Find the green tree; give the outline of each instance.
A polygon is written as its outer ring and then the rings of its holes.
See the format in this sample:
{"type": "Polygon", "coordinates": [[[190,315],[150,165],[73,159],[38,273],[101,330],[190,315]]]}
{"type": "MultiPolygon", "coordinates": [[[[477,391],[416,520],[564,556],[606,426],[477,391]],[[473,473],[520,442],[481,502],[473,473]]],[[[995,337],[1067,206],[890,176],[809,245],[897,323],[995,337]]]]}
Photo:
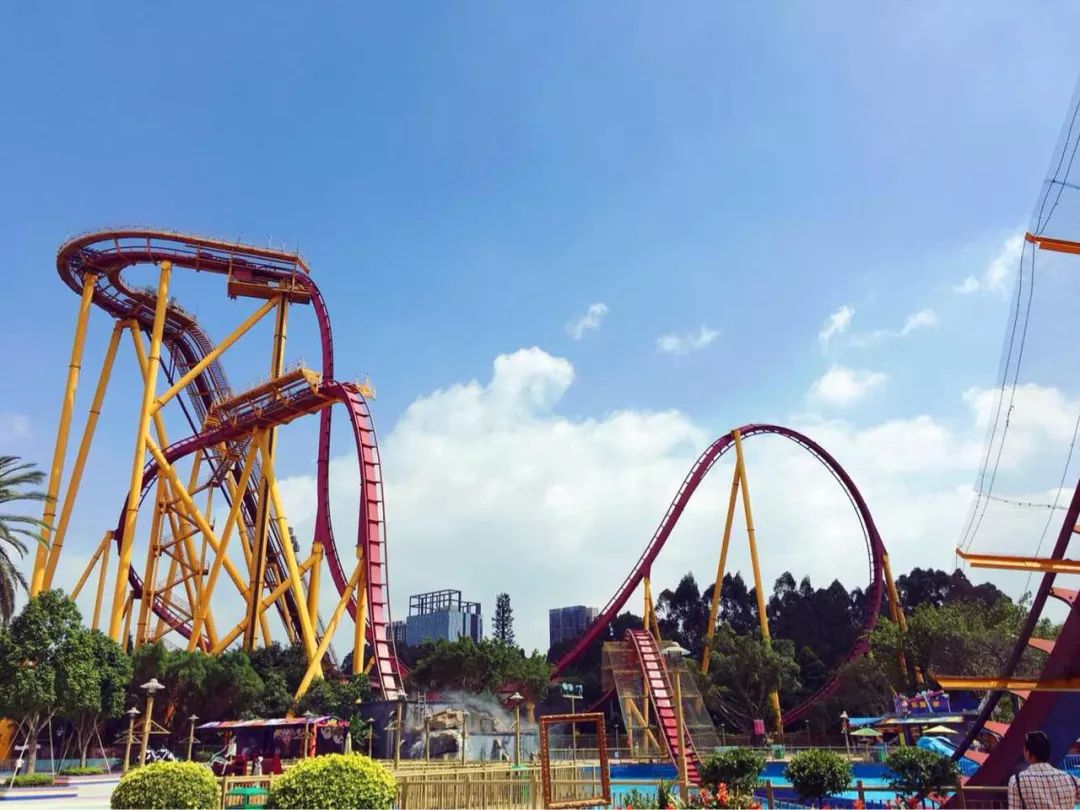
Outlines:
{"type": "Polygon", "coordinates": [[[20,718],[28,744],[27,773],[33,773],[36,766],[36,740],[41,730],[66,701],[65,689],[84,691],[88,646],[80,643],[81,617],[75,604],[58,589],[38,593],[0,634],[0,716],[20,718]]]}
{"type": "Polygon", "coordinates": [[[346,680],[325,679],[321,678],[313,680],[309,688],[296,704],[295,709],[297,713],[311,712],[316,715],[333,715],[342,719],[351,718],[356,712],[357,704],[370,699],[372,693],[368,677],[360,673],[346,680]]]}
{"type": "Polygon", "coordinates": [[[466,636],[453,642],[442,640],[422,646],[419,660],[410,674],[411,681],[418,688],[427,690],[442,689],[458,689],[471,692],[494,691],[508,683],[516,683],[535,700],[541,700],[547,692],[550,669],[545,657],[538,652],[528,656],[519,648],[492,640],[483,640],[477,643],[466,636]]]}
{"type": "Polygon", "coordinates": [[[28,552],[23,537],[42,543],[39,532],[45,525],[39,520],[29,516],[8,513],[9,505],[24,501],[45,501],[45,494],[39,491],[26,489],[39,486],[44,479],[44,473],[35,469],[33,465],[21,462],[17,456],[0,456],[0,625],[6,625],[14,613],[15,594],[19,586],[25,590],[27,586],[24,576],[16,566],[13,553],[21,558],[28,552]]]}
{"type": "Polygon", "coordinates": [[[955,787],[959,776],[957,765],[949,758],[927,749],[909,746],[892,752],[886,760],[886,765],[891,772],[890,787],[906,799],[916,797],[924,797],[935,791],[955,787]]]}
{"type": "Polygon", "coordinates": [[[514,644],[513,615],[509,593],[499,593],[496,598],[496,605],[493,623],[493,635],[496,640],[508,644],[514,644]]]}
{"type": "Polygon", "coordinates": [[[765,765],[765,756],[751,749],[735,747],[711,754],[704,759],[700,772],[702,785],[715,789],[721,784],[725,784],[732,793],[751,794],[759,781],[761,772],[765,765]]]}
{"type": "Polygon", "coordinates": [[[819,749],[810,749],[796,754],[786,767],[785,774],[802,801],[816,805],[821,803],[828,796],[842,792],[848,788],[852,777],[850,764],[837,753],[819,749]]]}
{"type": "Polygon", "coordinates": [[[61,698],[59,714],[71,722],[75,731],[81,766],[86,767],[89,749],[102,722],[120,716],[125,708],[126,691],[131,680],[133,668],[131,660],[116,643],[99,631],[82,628],[73,637],[69,664],[60,670],[59,691],[61,698]]]}
{"type": "Polygon", "coordinates": [[[902,651],[909,665],[916,665],[931,675],[936,672],[958,675],[977,675],[1001,670],[1011,651],[1018,631],[1026,615],[1026,609],[1003,596],[989,607],[978,600],[946,602],[936,607],[930,603],[921,604],[908,617],[908,634],[904,634],[890,621],[882,620],[871,636],[872,648],[879,659],[885,663],[896,686],[903,689],[907,682],[906,673],[899,673],[897,653],[902,651]]]}
{"type": "Polygon", "coordinates": [[[769,649],[758,635],[736,635],[728,626],[721,626],[713,638],[708,675],[699,676],[699,685],[708,708],[711,714],[739,727],[747,728],[755,718],[765,719],[767,727],[773,728],[776,720],[768,696],[774,690],[784,693],[793,693],[799,690],[799,670],[790,641],[779,640],[769,649]]]}

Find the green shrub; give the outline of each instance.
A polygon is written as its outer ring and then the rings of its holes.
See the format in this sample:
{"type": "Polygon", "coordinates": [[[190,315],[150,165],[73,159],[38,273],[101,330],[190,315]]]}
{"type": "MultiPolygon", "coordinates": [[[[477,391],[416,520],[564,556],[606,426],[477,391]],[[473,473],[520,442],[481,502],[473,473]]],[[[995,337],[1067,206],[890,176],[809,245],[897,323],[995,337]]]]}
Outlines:
{"type": "Polygon", "coordinates": [[[271,786],[267,807],[285,810],[293,808],[392,808],[396,797],[396,782],[389,770],[368,757],[358,754],[329,754],[301,761],[276,778],[271,786]]]}
{"type": "MultiPolygon", "coordinates": [[[[23,774],[15,776],[11,782],[11,786],[16,788],[23,787],[39,787],[50,786],[54,784],[54,777],[48,773],[36,773],[32,774],[23,774]]],[[[0,780],[0,785],[2,785],[4,780],[0,780]]]]}
{"type": "Polygon", "coordinates": [[[757,785],[765,763],[765,756],[747,748],[732,748],[720,752],[714,753],[705,758],[700,771],[702,785],[715,790],[720,784],[725,784],[731,793],[750,793],[757,785]]]}
{"type": "Polygon", "coordinates": [[[927,795],[935,791],[956,786],[959,774],[956,764],[950,759],[930,750],[916,747],[905,747],[892,752],[887,758],[885,764],[893,774],[890,780],[890,787],[905,798],[927,795]]]}
{"type": "Polygon", "coordinates": [[[157,762],[135,768],[123,776],[112,794],[111,807],[115,810],[137,810],[159,808],[214,808],[218,805],[219,791],[218,783],[209,768],[204,765],[190,762],[157,762]]]}
{"type": "Polygon", "coordinates": [[[98,766],[68,766],[60,769],[59,774],[63,776],[77,776],[100,775],[105,773],[105,768],[98,766]]]}
{"type": "Polygon", "coordinates": [[[785,775],[803,802],[818,803],[828,796],[844,791],[850,786],[852,776],[850,764],[840,755],[830,751],[812,749],[801,752],[793,757],[786,768],[785,775]]]}
{"type": "Polygon", "coordinates": [[[615,798],[615,807],[620,808],[633,808],[633,810],[648,810],[659,808],[658,796],[656,792],[652,792],[642,791],[636,788],[632,788],[619,796],[615,798]]]}

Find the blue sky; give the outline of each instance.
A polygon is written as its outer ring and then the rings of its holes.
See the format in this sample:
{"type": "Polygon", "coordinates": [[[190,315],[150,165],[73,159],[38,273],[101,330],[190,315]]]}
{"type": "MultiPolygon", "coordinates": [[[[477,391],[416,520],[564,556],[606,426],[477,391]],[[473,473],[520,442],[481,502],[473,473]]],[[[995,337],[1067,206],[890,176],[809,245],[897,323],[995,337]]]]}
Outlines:
{"type": "MultiPolygon", "coordinates": [[[[371,375],[378,391],[375,416],[391,447],[409,444],[398,430],[407,407],[474,379],[486,385],[496,356],[535,346],[573,366],[573,377],[535,417],[578,428],[604,424],[615,413],[677,413],[706,440],[735,424],[756,420],[842,423],[849,433],[923,416],[965,440],[974,428],[964,391],[993,386],[1008,300],[995,292],[954,293],[969,274],[980,279],[1027,220],[1080,68],[1073,41],[1080,13],[1075,4],[804,4],[602,3],[358,5],[302,10],[288,3],[169,6],[119,3],[52,10],[21,2],[0,10],[0,77],[7,116],[0,133],[0,219],[7,243],[0,317],[14,348],[5,354],[0,389],[4,448],[47,465],[77,299],[55,277],[54,250],[73,233],[109,225],[144,224],[301,250],[310,262],[334,317],[339,377],[371,375]],[[811,393],[831,367],[849,373],[860,394],[844,404],[811,393]],[[607,307],[598,327],[574,340],[566,328],[597,302],[607,307]],[[658,350],[658,338],[704,334],[703,347],[681,354],[658,350]],[[825,345],[819,337],[828,316],[846,305],[855,314],[825,345]],[[933,311],[901,336],[910,316],[933,311]]],[[[438,533],[395,516],[395,492],[437,514],[448,495],[396,479],[388,451],[388,503],[396,605],[414,588],[450,585],[405,570],[438,533]]],[[[177,296],[219,337],[246,309],[208,280],[179,281],[177,296]]],[[[695,452],[682,448],[658,484],[664,491],[611,567],[629,568],[695,452]]],[[[101,426],[100,463],[127,470],[133,426],[119,414],[101,426]]],[[[123,491],[97,480],[82,528],[95,541],[123,491]]],[[[308,432],[283,439],[282,470],[303,477],[314,469],[308,432]]],[[[266,363],[262,348],[241,346],[227,365],[235,383],[259,377],[266,363]]],[[[536,616],[549,602],[606,600],[605,585],[579,597],[558,591],[514,598],[536,616]]],[[[298,321],[291,353],[314,361],[313,332],[298,321]]],[[[582,505],[569,519],[606,531],[607,512],[582,505]]],[[[492,578],[461,572],[486,605],[499,587],[492,578]]],[[[86,367],[96,366],[108,324],[97,323],[86,367]]],[[[949,566],[955,532],[932,540],[949,566]]],[[[118,411],[135,388],[119,379],[118,411]]],[[[526,638],[542,647],[542,615],[526,638]]],[[[966,467],[941,487],[973,480],[966,467]]],[[[904,565],[929,561],[898,551],[904,565]]],[[[532,367],[550,383],[551,365],[532,367]]]]}

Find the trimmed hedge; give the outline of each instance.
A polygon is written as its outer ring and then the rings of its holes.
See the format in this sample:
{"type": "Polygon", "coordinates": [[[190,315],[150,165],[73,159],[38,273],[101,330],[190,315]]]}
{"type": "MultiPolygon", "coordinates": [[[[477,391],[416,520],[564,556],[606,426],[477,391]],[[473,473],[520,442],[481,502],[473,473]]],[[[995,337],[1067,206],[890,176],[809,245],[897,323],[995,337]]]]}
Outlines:
{"type": "Polygon", "coordinates": [[[747,748],[733,748],[708,755],[703,762],[700,771],[702,784],[715,790],[723,783],[731,793],[752,793],[760,780],[760,775],[765,765],[765,756],[747,748]]]}
{"type": "Polygon", "coordinates": [[[59,775],[64,776],[78,776],[101,775],[105,773],[105,768],[98,766],[69,766],[63,768],[59,771],[59,775]]]}
{"type": "Polygon", "coordinates": [[[115,810],[134,810],[174,808],[195,808],[212,810],[217,807],[219,799],[219,786],[210,769],[205,765],[189,762],[155,762],[133,769],[123,776],[112,794],[111,807],[115,810]]]}
{"type": "Polygon", "coordinates": [[[924,796],[941,789],[955,787],[959,778],[959,773],[956,763],[949,758],[927,749],[911,746],[900,748],[889,754],[885,763],[893,775],[889,784],[897,793],[905,798],[924,796]]]}
{"type": "Polygon", "coordinates": [[[789,763],[785,771],[785,775],[803,802],[818,803],[830,795],[842,792],[850,786],[852,775],[850,763],[841,756],[833,752],[819,749],[811,749],[796,754],[789,763]]]}
{"type": "MultiPolygon", "coordinates": [[[[15,776],[10,783],[12,787],[37,787],[52,786],[54,783],[54,777],[48,773],[35,773],[31,774],[23,774],[15,776]]],[[[0,779],[0,786],[5,786],[5,780],[0,779]]]]}
{"type": "Polygon", "coordinates": [[[266,807],[287,810],[294,808],[369,808],[380,810],[392,808],[396,797],[396,782],[390,771],[382,765],[360,754],[329,754],[301,761],[273,781],[266,807]]]}

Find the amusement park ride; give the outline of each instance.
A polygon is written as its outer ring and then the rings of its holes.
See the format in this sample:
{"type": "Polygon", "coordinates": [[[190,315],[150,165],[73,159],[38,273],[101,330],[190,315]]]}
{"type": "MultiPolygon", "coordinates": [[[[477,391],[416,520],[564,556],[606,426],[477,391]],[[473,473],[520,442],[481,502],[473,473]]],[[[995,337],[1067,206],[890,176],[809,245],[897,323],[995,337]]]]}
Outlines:
{"type": "MultiPolygon", "coordinates": [[[[308,667],[296,695],[303,694],[332,654],[330,643],[346,611],[354,622],[352,672],[369,672],[374,688],[387,700],[402,696],[404,667],[398,661],[390,628],[387,549],[380,458],[364,386],[336,379],[333,340],[327,306],[303,259],[295,254],[155,230],[114,230],[83,235],[61,246],[56,263],[62,280],[81,297],[48,488],[44,536],[33,565],[31,593],[52,587],[120,343],[131,342],[142,388],[128,490],[117,493],[117,523],[105,532],[71,591],[73,598],[95,581],[92,622],[122,644],[140,645],[168,637],[190,650],[218,654],[238,643],[248,650],[273,638],[271,620],[307,652],[308,667]],[[306,556],[292,538],[275,471],[276,428],[315,414],[319,418],[315,532],[306,556]],[[331,416],[336,405],[343,411],[357,451],[360,490],[356,560],[349,570],[336,544],[329,499],[331,416]],[[195,318],[169,297],[170,281],[177,270],[221,275],[228,297],[256,301],[255,309],[221,342],[212,342],[195,318]],[[67,482],[64,473],[89,316],[95,306],[113,319],[113,327],[67,482]],[[261,319],[274,318],[268,379],[244,391],[233,391],[224,372],[222,356],[261,319]],[[323,351],[317,368],[285,364],[286,326],[291,309],[313,312],[323,351]],[[324,565],[339,599],[325,623],[318,609],[324,565]],[[124,274],[137,264],[157,267],[156,288],[133,287],[124,274]],[[230,626],[214,609],[228,597],[245,605],[244,616],[230,626]],[[170,424],[185,424],[191,433],[177,440],[166,435],[166,408],[174,411],[170,424]],[[228,515],[219,527],[214,518],[215,504],[228,515]]],[[[675,760],[683,750],[689,777],[697,773],[695,743],[679,718],[682,705],[663,658],[651,594],[650,569],[702,480],[721,457],[732,451],[735,461],[709,620],[714,628],[737,506],[743,509],[764,643],[771,643],[742,443],[758,435],[775,435],[796,443],[826,468],[846,493],[857,515],[866,546],[869,574],[867,612],[846,663],[866,654],[882,600],[887,597],[891,619],[906,629],[884,544],[861,492],[837,460],[809,437],[780,425],[748,424],[719,437],[695,462],[642,554],[596,620],[554,667],[555,679],[602,635],[639,586],[644,590],[646,628],[627,635],[628,648],[645,688],[644,716],[653,711],[667,751],[675,760]]],[[[998,694],[1011,690],[1025,698],[1022,710],[972,781],[1000,785],[1019,757],[1024,732],[1040,726],[1050,733],[1058,754],[1080,733],[1080,600],[1075,592],[1053,587],[1056,574],[1080,573],[1080,562],[1064,558],[1071,537],[1080,531],[1080,487],[1076,490],[1052,555],[1045,559],[964,554],[970,565],[1043,572],[1043,579],[1006,671],[991,679],[935,678],[945,689],[985,689],[992,695],[957,755],[962,755],[991,715],[998,694]],[[1051,642],[1031,637],[1049,595],[1068,603],[1070,610],[1058,640],[1051,642]],[[1028,644],[1049,653],[1041,676],[1018,681],[1011,676],[1028,644]]],[[[834,674],[812,697],[784,711],[772,694],[777,732],[803,718],[813,703],[835,691],[840,674],[834,674]]],[[[1031,248],[1080,254],[1080,244],[1029,234],[1031,248]]],[[[708,670],[710,632],[700,669],[708,670]]]]}

